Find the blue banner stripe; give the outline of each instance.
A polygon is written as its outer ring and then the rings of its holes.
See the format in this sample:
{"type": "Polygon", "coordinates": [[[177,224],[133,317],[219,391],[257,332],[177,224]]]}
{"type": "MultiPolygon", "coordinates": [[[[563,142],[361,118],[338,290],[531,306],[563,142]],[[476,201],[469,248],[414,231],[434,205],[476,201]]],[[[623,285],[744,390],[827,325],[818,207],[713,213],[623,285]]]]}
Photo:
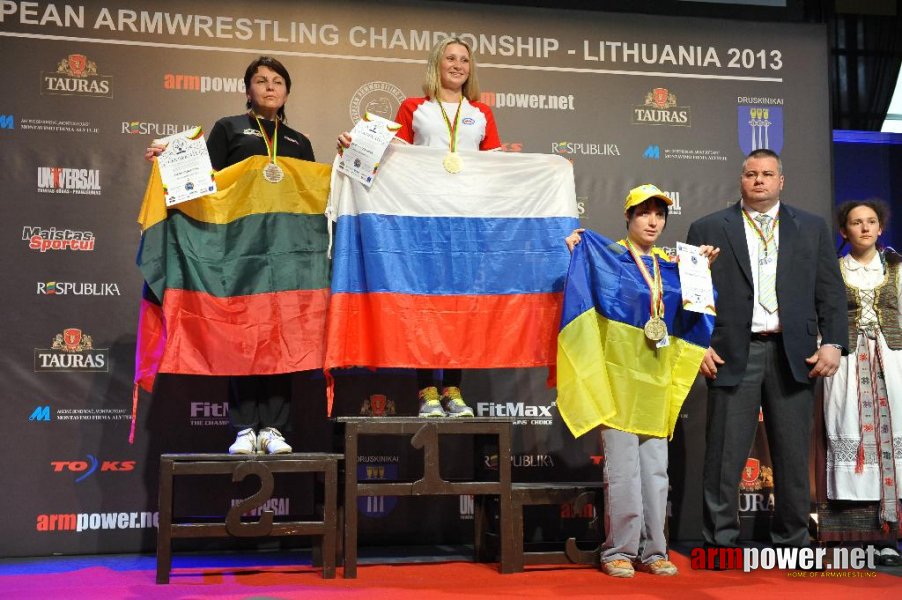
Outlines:
{"type": "Polygon", "coordinates": [[[367,213],[355,216],[343,216],[338,220],[334,255],[332,293],[389,292],[438,295],[544,293],[562,291],[569,259],[564,239],[579,223],[572,217],[537,218],[481,218],[396,216],[367,213]]]}

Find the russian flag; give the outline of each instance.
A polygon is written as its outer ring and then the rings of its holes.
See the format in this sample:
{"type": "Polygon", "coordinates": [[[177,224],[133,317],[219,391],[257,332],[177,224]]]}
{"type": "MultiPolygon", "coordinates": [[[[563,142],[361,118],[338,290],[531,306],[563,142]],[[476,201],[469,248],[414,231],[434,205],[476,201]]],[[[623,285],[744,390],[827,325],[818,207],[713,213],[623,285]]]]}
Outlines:
{"type": "Polygon", "coordinates": [[[391,144],[382,160],[377,178],[369,189],[339,174],[333,182],[329,213],[337,220],[327,335],[325,369],[351,366],[429,368],[485,368],[553,366],[564,282],[569,259],[564,239],[578,224],[572,165],[560,156],[490,152],[461,152],[463,171],[454,175],[443,170],[445,149],[391,144]]]}

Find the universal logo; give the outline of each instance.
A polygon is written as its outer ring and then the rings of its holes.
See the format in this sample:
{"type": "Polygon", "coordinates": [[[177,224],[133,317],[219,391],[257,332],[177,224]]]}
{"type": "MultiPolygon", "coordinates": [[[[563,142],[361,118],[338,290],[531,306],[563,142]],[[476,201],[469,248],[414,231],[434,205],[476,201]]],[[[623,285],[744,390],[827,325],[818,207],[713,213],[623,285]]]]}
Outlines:
{"type": "Polygon", "coordinates": [[[91,195],[101,195],[100,176],[100,169],[82,169],[55,167],[37,167],[37,191],[41,193],[91,195]]]}
{"type": "Polygon", "coordinates": [[[83,333],[81,329],[75,328],[67,328],[55,336],[50,349],[34,349],[34,372],[68,372],[72,371],[95,372],[109,372],[109,349],[94,349],[92,337],[83,333]]]}
{"type": "Polygon", "coordinates": [[[97,65],[94,61],[89,60],[85,54],[70,54],[58,62],[55,72],[41,72],[42,80],[41,95],[70,95],[90,97],[113,98],[113,77],[98,74],[97,65]]]}
{"type": "Polygon", "coordinates": [[[390,120],[394,119],[401,104],[407,98],[398,87],[391,83],[380,81],[374,81],[363,84],[354,93],[349,104],[349,112],[352,123],[356,123],[368,112],[390,120]]]}
{"type": "Polygon", "coordinates": [[[653,88],[646,96],[643,104],[633,107],[632,124],[666,125],[687,127],[691,126],[691,110],[689,106],[679,106],[677,97],[666,88],[653,88]]]}

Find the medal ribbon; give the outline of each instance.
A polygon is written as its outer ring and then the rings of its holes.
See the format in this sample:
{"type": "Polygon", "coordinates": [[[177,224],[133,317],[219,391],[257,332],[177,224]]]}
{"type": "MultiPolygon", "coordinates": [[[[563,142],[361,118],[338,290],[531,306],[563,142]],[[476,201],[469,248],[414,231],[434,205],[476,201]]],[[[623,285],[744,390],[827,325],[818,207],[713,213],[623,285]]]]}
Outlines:
{"type": "Polygon", "coordinates": [[[761,229],[750,216],[744,208],[741,210],[746,221],[753,229],[763,244],[765,251],[765,257],[768,253],[768,249],[770,241],[774,241],[775,235],[779,221],[779,211],[770,227],[770,231],[767,237],[761,229]]]}
{"type": "Polygon", "coordinates": [[[258,116],[254,114],[259,129],[263,137],[267,150],[267,154],[273,164],[277,163],[276,162],[278,135],[279,119],[276,117],[273,137],[271,138],[268,136],[258,116]]]}
{"type": "Polygon", "coordinates": [[[654,276],[650,275],[644,263],[631,241],[627,237],[626,245],[634,261],[638,267],[650,291],[650,318],[663,318],[665,311],[665,305],[663,299],[663,285],[658,258],[652,251],[651,256],[653,262],[654,276]]]}
{"type": "Polygon", "coordinates": [[[462,96],[456,112],[453,125],[452,124],[444,108],[443,103],[439,100],[438,102],[444,121],[449,132],[450,141],[449,146],[449,152],[456,152],[456,139],[463,101],[463,97],[462,96]]]}

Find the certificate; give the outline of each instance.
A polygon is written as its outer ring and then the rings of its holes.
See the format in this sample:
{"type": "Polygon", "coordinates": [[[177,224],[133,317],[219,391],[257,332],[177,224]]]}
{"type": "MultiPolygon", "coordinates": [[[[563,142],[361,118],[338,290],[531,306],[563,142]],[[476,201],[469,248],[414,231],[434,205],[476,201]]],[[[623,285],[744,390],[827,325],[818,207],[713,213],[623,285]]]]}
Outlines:
{"type": "Polygon", "coordinates": [[[165,144],[166,148],[157,159],[164,191],[165,203],[168,207],[212,193],[217,190],[213,170],[201,127],[197,127],[174,135],[154,141],[154,143],[165,144]]]}
{"type": "Polygon", "coordinates": [[[700,255],[699,247],[677,242],[678,267],[682,294],[683,309],[711,315],[716,315],[711,274],[707,257],[700,255]]]}
{"type": "Polygon", "coordinates": [[[401,126],[399,124],[370,113],[366,113],[350,132],[352,140],[350,147],[342,150],[338,163],[337,169],[349,177],[360,182],[366,187],[370,187],[376,175],[381,160],[386,149],[401,126]]]}

